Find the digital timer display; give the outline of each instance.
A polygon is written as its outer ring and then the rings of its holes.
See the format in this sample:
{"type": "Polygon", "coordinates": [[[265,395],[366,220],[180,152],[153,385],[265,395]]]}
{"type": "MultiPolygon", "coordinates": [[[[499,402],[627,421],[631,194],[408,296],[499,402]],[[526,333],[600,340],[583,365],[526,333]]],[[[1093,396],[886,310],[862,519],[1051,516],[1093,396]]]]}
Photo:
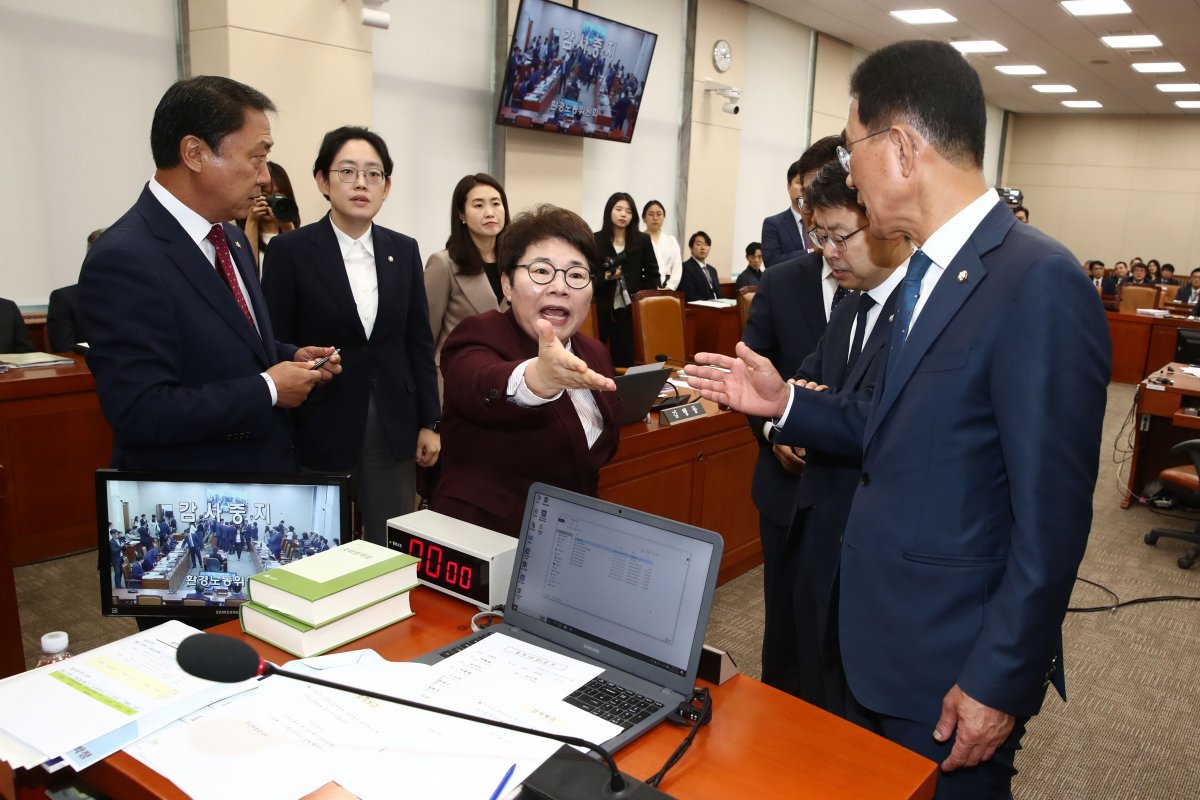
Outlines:
{"type": "Polygon", "coordinates": [[[402,551],[419,559],[418,578],[424,582],[480,604],[488,604],[490,586],[489,561],[463,552],[442,543],[429,541],[407,531],[393,530],[399,537],[399,544],[402,551]]]}

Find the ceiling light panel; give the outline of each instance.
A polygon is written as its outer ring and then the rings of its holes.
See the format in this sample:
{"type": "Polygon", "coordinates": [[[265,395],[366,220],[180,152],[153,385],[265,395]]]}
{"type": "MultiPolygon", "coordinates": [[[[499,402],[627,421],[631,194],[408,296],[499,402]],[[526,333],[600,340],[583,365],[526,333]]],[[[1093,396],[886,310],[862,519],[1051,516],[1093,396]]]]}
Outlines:
{"type": "Polygon", "coordinates": [[[1200,100],[1178,100],[1174,102],[1177,107],[1185,109],[1200,109],[1200,100]]]}
{"type": "Polygon", "coordinates": [[[1064,0],[1059,4],[1071,14],[1077,16],[1091,16],[1124,14],[1131,13],[1131,8],[1122,0],[1064,0]]]}
{"type": "Polygon", "coordinates": [[[1200,92],[1200,83],[1161,83],[1155,85],[1159,91],[1167,93],[1178,92],[1200,92]]]}
{"type": "Polygon", "coordinates": [[[1162,46],[1162,42],[1157,36],[1150,34],[1143,35],[1125,35],[1107,36],[1101,37],[1101,41],[1110,48],[1117,49],[1153,48],[1162,46]]]}
{"type": "Polygon", "coordinates": [[[1142,62],[1132,64],[1132,68],[1139,73],[1160,74],[1177,73],[1181,73],[1185,71],[1184,66],[1179,62],[1142,62]]]}
{"type": "Polygon", "coordinates": [[[919,9],[890,11],[891,16],[909,24],[915,25],[940,24],[957,22],[957,18],[938,8],[919,9]]]}
{"type": "Polygon", "coordinates": [[[1067,84],[1040,84],[1031,86],[1034,90],[1043,93],[1074,93],[1077,91],[1075,87],[1067,84]]]}
{"type": "Polygon", "coordinates": [[[1092,100],[1070,100],[1061,102],[1063,106],[1071,108],[1102,108],[1103,106],[1100,102],[1092,100]]]}
{"type": "Polygon", "coordinates": [[[1007,48],[998,42],[991,40],[964,40],[962,41],[951,41],[950,44],[961,53],[965,55],[970,54],[993,53],[1006,52],[1007,48]]]}
{"type": "Polygon", "coordinates": [[[1012,76],[1032,76],[1045,75],[1046,71],[1041,67],[1034,65],[1006,65],[994,67],[996,70],[1004,74],[1012,76]]]}

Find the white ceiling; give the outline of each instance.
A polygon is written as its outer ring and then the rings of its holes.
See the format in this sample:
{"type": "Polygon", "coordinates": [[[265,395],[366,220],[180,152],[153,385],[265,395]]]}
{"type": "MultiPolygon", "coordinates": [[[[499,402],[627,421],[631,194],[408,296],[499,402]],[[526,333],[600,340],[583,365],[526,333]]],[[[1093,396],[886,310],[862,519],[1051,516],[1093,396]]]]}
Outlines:
{"type": "Polygon", "coordinates": [[[1119,114],[1200,114],[1200,110],[1182,110],[1173,105],[1176,99],[1200,99],[1200,93],[1168,94],[1155,89],[1155,83],[1200,83],[1200,0],[1124,0],[1134,13],[1108,16],[1074,17],[1053,0],[751,0],[753,4],[870,52],[900,39],[925,38],[947,41],[963,39],[994,39],[1009,48],[1004,54],[967,56],[980,74],[988,101],[1017,113],[1119,114]],[[1137,51],[1111,50],[1098,37],[1120,33],[1154,34],[1164,43],[1159,49],[1137,51]],[[889,11],[939,7],[959,20],[950,24],[913,26],[892,17],[889,11]],[[1140,74],[1129,65],[1134,62],[1179,61],[1187,71],[1165,75],[1140,74]],[[1048,72],[1038,77],[1007,76],[993,69],[996,65],[1037,64],[1048,72]],[[1078,91],[1073,94],[1044,95],[1029,88],[1035,83],[1072,84],[1078,91]],[[1061,105],[1063,99],[1096,100],[1103,104],[1103,109],[1069,109],[1061,105]]]}

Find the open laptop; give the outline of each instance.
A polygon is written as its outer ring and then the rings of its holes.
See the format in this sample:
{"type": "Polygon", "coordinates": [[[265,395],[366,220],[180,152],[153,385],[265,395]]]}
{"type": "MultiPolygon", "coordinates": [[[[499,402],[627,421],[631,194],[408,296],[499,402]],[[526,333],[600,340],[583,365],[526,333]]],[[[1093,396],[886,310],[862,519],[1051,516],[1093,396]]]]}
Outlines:
{"type": "Polygon", "coordinates": [[[647,732],[692,695],[723,549],[723,539],[716,533],[539,483],[530,488],[503,622],[415,660],[435,664],[495,631],[606,668],[600,676],[566,698],[567,702],[621,726],[623,731],[602,745],[612,752],[647,732]]]}
{"type": "Polygon", "coordinates": [[[654,363],[629,368],[623,375],[616,376],[614,380],[621,405],[619,424],[623,425],[642,421],[646,418],[671,374],[670,368],[660,363],[654,363]]]}

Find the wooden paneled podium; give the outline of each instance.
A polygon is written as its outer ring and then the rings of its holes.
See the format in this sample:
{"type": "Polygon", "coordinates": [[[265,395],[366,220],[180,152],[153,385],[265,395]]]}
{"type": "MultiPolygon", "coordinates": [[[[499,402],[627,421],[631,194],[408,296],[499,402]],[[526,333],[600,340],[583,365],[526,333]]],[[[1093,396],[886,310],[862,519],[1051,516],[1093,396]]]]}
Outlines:
{"type": "Polygon", "coordinates": [[[92,376],[82,357],[75,354],[71,365],[15,369],[0,375],[0,463],[7,467],[9,492],[0,521],[0,536],[6,537],[12,562],[19,565],[96,547],[97,529],[94,471],[111,463],[112,432],[101,412],[92,376]]]}
{"type": "MultiPolygon", "coordinates": [[[[935,763],[837,717],[741,674],[718,686],[713,686],[713,721],[699,732],[690,750],[667,774],[661,790],[681,800],[788,797],[797,800],[856,798],[876,800],[925,800],[933,796],[937,770],[935,763]]],[[[414,616],[348,645],[345,650],[371,648],[393,662],[412,659],[466,635],[474,607],[421,586],[412,595],[414,616]]],[[[94,789],[121,800],[188,800],[172,782],[121,751],[82,772],[82,780],[94,789]]],[[[621,770],[641,780],[658,771],[685,735],[684,729],[663,723],[615,755],[621,770]]],[[[235,621],[210,630],[247,641],[265,658],[279,664],[292,657],[242,632],[235,621]]],[[[46,778],[40,769],[17,775],[15,791],[21,800],[45,798],[38,784],[46,778]]],[[[306,800],[346,800],[354,797],[333,782],[308,795],[306,800]]],[[[210,772],[219,782],[222,768],[218,752],[195,767],[210,772]]],[[[5,787],[0,768],[0,796],[12,797],[5,787]]],[[[286,758],[263,766],[268,770],[286,763],[286,758]]]]}

